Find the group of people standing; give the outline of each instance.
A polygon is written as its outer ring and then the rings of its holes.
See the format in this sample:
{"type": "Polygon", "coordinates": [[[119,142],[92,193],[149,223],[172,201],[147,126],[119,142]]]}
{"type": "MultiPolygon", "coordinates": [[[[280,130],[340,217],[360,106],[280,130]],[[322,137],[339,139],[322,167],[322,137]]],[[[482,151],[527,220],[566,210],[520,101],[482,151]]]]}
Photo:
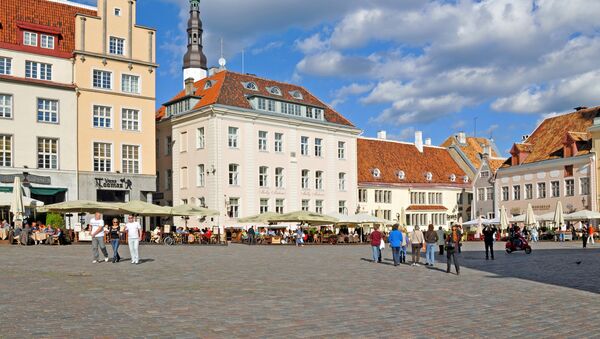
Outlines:
{"type": "MultiPolygon", "coordinates": [[[[417,225],[412,232],[408,233],[405,228],[400,229],[399,224],[394,224],[387,239],[392,251],[394,266],[398,266],[402,263],[406,263],[407,248],[411,246],[412,260],[411,266],[416,267],[420,266],[420,254],[422,249],[425,248],[426,254],[426,261],[425,265],[432,267],[435,265],[435,252],[436,246],[439,246],[439,255],[443,255],[445,250],[447,260],[447,267],[446,272],[450,274],[452,262],[454,263],[456,274],[460,274],[460,268],[457,253],[460,253],[462,234],[458,225],[453,225],[451,233],[446,235],[441,227],[436,231],[431,223],[428,227],[428,229],[424,234],[417,225]]],[[[370,234],[373,259],[374,263],[382,263],[382,249],[385,248],[385,236],[379,230],[379,226],[375,225],[375,230],[370,234]]]]}
{"type": "Polygon", "coordinates": [[[99,251],[100,250],[104,256],[104,262],[109,262],[109,255],[104,242],[105,235],[108,235],[113,252],[112,263],[118,263],[121,258],[118,252],[121,236],[123,234],[127,234],[128,244],[130,252],[132,264],[139,264],[139,242],[142,237],[142,228],[139,222],[135,221],[133,216],[129,216],[126,224],[123,230],[121,230],[119,220],[115,218],[110,226],[106,228],[101,214],[97,212],[92,220],[90,220],[92,241],[93,263],[97,263],[101,262],[99,251]]]}

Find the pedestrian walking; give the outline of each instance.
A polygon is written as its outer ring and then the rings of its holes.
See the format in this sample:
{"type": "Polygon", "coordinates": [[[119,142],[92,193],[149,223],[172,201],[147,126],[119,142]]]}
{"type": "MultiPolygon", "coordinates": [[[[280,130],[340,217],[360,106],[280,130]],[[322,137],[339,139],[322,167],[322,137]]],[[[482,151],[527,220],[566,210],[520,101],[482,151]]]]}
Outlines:
{"type": "Polygon", "coordinates": [[[538,242],[539,238],[539,232],[537,228],[538,227],[533,227],[531,231],[531,235],[533,243],[534,242],[538,242]]]}
{"type": "Polygon", "coordinates": [[[402,232],[402,238],[400,255],[400,259],[401,263],[406,263],[407,249],[409,242],[408,235],[407,231],[405,227],[402,227],[401,234],[402,232]]]}
{"type": "Polygon", "coordinates": [[[447,236],[446,243],[447,268],[446,273],[451,273],[451,263],[454,262],[456,273],[458,275],[460,274],[460,270],[457,252],[459,248],[461,233],[458,226],[454,225],[452,228],[452,233],[447,236]]]}
{"type": "Polygon", "coordinates": [[[439,255],[443,255],[444,253],[444,246],[445,234],[443,228],[440,226],[437,231],[438,239],[437,244],[439,247],[439,255]]]}
{"type": "Polygon", "coordinates": [[[409,237],[410,239],[412,251],[412,266],[419,266],[420,260],[420,253],[424,243],[424,238],[423,234],[420,230],[419,226],[415,226],[414,230],[411,233],[409,237]]]}
{"type": "Polygon", "coordinates": [[[483,230],[484,239],[486,256],[486,260],[489,260],[490,254],[491,252],[491,259],[494,260],[494,252],[493,248],[494,242],[494,236],[497,231],[496,227],[492,225],[486,225],[486,226],[483,230]]]}
{"type": "Polygon", "coordinates": [[[298,246],[302,247],[304,243],[304,233],[301,227],[298,227],[296,231],[296,246],[298,246]]]}
{"type": "Polygon", "coordinates": [[[379,230],[379,225],[375,225],[374,230],[371,234],[371,243],[373,259],[373,263],[375,263],[379,262],[380,254],[380,248],[382,240],[382,234],[379,230]]]}
{"type": "Polygon", "coordinates": [[[593,245],[595,244],[594,237],[595,232],[595,228],[590,224],[588,224],[588,243],[591,243],[593,245]]]}
{"type": "Polygon", "coordinates": [[[133,216],[130,215],[128,218],[128,222],[125,226],[125,231],[127,232],[128,240],[128,244],[131,256],[131,264],[139,264],[139,242],[142,236],[142,230],[141,226],[138,222],[134,220],[133,216]]]}
{"type": "Polygon", "coordinates": [[[403,235],[402,237],[402,232],[398,230],[400,224],[394,224],[388,238],[388,241],[391,247],[394,266],[399,266],[401,258],[400,257],[400,253],[402,245],[403,235]]]}
{"type": "Polygon", "coordinates": [[[97,263],[100,262],[99,255],[99,248],[101,251],[105,258],[104,261],[107,262],[109,261],[108,254],[106,247],[104,243],[104,238],[105,232],[104,230],[105,224],[100,213],[96,211],[94,218],[90,220],[89,224],[91,225],[92,229],[91,233],[92,241],[92,249],[94,258],[93,263],[97,263]]]}
{"type": "Polygon", "coordinates": [[[251,245],[255,245],[256,238],[255,237],[255,231],[253,226],[251,226],[247,233],[248,237],[248,244],[251,245]]]}
{"type": "Polygon", "coordinates": [[[587,246],[588,238],[589,234],[589,230],[588,226],[584,224],[582,228],[582,236],[583,248],[586,248],[587,246]]]}
{"type": "Polygon", "coordinates": [[[120,227],[118,219],[114,218],[112,221],[112,224],[108,231],[109,238],[112,246],[113,254],[112,263],[115,263],[120,261],[120,256],[118,252],[120,241],[121,232],[120,231],[120,227]]]}
{"type": "Polygon", "coordinates": [[[433,224],[430,224],[427,231],[425,233],[424,238],[426,245],[426,266],[434,266],[435,260],[435,247],[438,241],[438,235],[434,228],[433,224]]]}
{"type": "Polygon", "coordinates": [[[463,232],[462,225],[457,225],[457,230],[459,237],[458,245],[457,247],[459,255],[462,251],[462,242],[463,232]]]}

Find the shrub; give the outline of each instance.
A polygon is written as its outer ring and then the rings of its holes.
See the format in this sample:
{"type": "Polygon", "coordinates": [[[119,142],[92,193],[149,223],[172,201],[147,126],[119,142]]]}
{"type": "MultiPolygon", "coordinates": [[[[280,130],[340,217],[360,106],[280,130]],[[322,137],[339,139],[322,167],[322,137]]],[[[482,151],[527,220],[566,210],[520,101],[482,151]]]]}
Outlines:
{"type": "Polygon", "coordinates": [[[48,213],[46,217],[46,225],[52,225],[53,227],[57,227],[65,230],[64,219],[61,214],[53,213],[48,213]]]}

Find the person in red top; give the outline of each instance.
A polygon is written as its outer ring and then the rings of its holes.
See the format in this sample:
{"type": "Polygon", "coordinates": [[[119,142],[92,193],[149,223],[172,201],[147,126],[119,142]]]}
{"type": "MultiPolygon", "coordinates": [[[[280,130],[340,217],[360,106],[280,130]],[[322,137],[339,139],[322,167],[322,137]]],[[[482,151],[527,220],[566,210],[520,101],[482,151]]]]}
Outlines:
{"type": "Polygon", "coordinates": [[[383,237],[381,232],[379,230],[379,226],[375,224],[374,230],[371,234],[371,243],[373,255],[373,263],[375,263],[379,262],[380,254],[380,249],[381,241],[383,241],[383,237]]]}
{"type": "Polygon", "coordinates": [[[588,227],[588,233],[589,233],[587,242],[592,244],[593,245],[595,244],[594,237],[595,232],[595,228],[590,224],[588,227]]]}
{"type": "Polygon", "coordinates": [[[208,242],[206,243],[210,243],[210,242],[212,235],[212,231],[209,229],[208,228],[204,234],[205,240],[208,242]]]}

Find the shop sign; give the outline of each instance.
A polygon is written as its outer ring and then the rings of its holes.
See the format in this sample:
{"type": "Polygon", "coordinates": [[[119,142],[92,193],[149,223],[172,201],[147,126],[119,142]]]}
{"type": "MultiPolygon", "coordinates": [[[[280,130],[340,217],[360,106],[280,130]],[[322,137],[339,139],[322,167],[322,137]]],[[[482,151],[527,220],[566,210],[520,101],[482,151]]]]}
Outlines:
{"type": "Polygon", "coordinates": [[[535,211],[544,211],[552,209],[550,205],[532,205],[532,209],[535,211]]]}
{"type": "Polygon", "coordinates": [[[99,178],[94,178],[95,180],[96,187],[99,189],[118,189],[131,190],[133,182],[129,179],[123,178],[119,179],[99,178]]]}

